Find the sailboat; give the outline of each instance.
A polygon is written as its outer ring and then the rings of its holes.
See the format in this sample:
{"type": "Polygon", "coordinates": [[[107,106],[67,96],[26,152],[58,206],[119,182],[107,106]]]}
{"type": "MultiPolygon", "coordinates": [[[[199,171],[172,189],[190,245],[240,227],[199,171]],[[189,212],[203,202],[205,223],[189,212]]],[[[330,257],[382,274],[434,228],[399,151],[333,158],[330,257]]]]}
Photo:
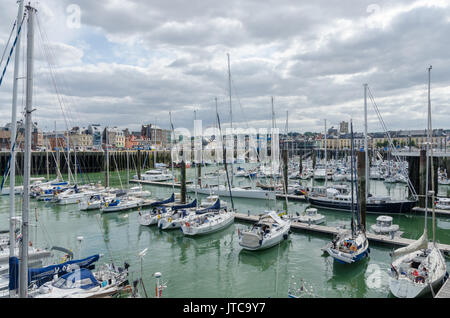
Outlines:
{"type": "MultiPolygon", "coordinates": [[[[189,236],[203,235],[208,234],[222,230],[229,226],[234,222],[235,214],[236,214],[234,206],[232,190],[232,185],[230,181],[227,164],[227,160],[224,161],[230,200],[231,198],[231,209],[225,208],[222,205],[219,196],[214,197],[215,201],[211,206],[204,208],[196,209],[195,214],[192,214],[181,223],[181,229],[184,235],[189,236]]],[[[220,133],[220,138],[223,138],[219,115],[216,108],[217,121],[220,133]]],[[[225,154],[224,146],[222,142],[222,150],[225,154]]],[[[196,190],[196,197],[197,195],[197,188],[196,190]]],[[[231,95],[230,97],[230,103],[231,101],[231,95]]]]}
{"type": "Polygon", "coordinates": [[[140,225],[147,226],[153,225],[158,223],[158,220],[162,218],[169,210],[174,208],[177,209],[175,205],[171,207],[166,205],[175,202],[175,194],[172,194],[168,199],[161,201],[154,202],[150,206],[151,209],[143,213],[139,210],[139,221],[140,225]]]}
{"type": "Polygon", "coordinates": [[[366,236],[365,230],[361,225],[360,213],[357,213],[356,224],[355,223],[354,211],[355,212],[353,201],[354,193],[353,189],[354,181],[354,168],[353,170],[354,162],[353,127],[351,122],[351,133],[352,137],[351,146],[351,180],[351,203],[352,208],[351,229],[350,231],[342,231],[333,239],[326,249],[327,252],[336,262],[344,264],[349,264],[357,262],[369,256],[370,251],[367,237],[366,236]]]}
{"type": "Polygon", "coordinates": [[[290,220],[284,220],[274,211],[270,211],[270,212],[261,216],[257,223],[253,225],[251,229],[246,231],[242,231],[238,230],[239,244],[242,247],[246,250],[252,250],[250,251],[266,249],[276,245],[288,238],[291,223],[290,220]]]}
{"type": "Polygon", "coordinates": [[[208,234],[219,231],[231,225],[234,221],[235,214],[234,210],[229,211],[221,207],[220,199],[217,199],[215,203],[211,206],[201,209],[196,210],[194,215],[183,220],[185,221],[181,223],[181,229],[184,235],[188,236],[203,235],[208,234]]]}
{"type": "MultiPolygon", "coordinates": [[[[291,220],[285,213],[279,214],[275,211],[268,211],[261,215],[257,223],[253,225],[250,229],[242,232],[238,229],[239,244],[243,249],[252,251],[265,249],[276,245],[287,239],[290,233],[291,220]]],[[[272,130],[271,171],[272,181],[276,174],[280,174],[278,168],[276,172],[274,168],[279,158],[275,157],[278,155],[273,142],[277,139],[274,138],[275,130],[275,117],[272,96],[272,109],[271,113],[272,119],[272,130]]],[[[287,194],[288,179],[286,181],[282,173],[284,185],[284,194],[287,194]]],[[[286,203],[286,210],[288,206],[288,199],[285,195],[286,203]]],[[[286,122],[286,135],[287,133],[287,120],[286,122]]],[[[275,187],[272,191],[275,192],[275,187]]]]}
{"type": "Polygon", "coordinates": [[[416,241],[405,247],[395,250],[392,254],[393,260],[391,264],[389,285],[391,293],[396,297],[401,298],[413,298],[422,296],[434,291],[437,286],[441,284],[446,274],[446,263],[442,254],[436,245],[435,234],[434,191],[433,169],[431,167],[431,191],[428,191],[429,187],[429,162],[433,166],[431,140],[432,129],[431,120],[430,79],[431,65],[428,69],[429,84],[428,82],[428,126],[426,150],[426,184],[425,207],[425,216],[424,231],[421,237],[416,241]],[[428,196],[432,197],[431,205],[432,203],[433,241],[428,242],[427,227],[428,201],[428,196]]]}
{"type": "MultiPolygon", "coordinates": [[[[367,133],[367,92],[368,86],[364,83],[364,97],[365,129],[365,141],[364,148],[366,160],[366,209],[367,213],[386,214],[409,213],[417,202],[417,200],[399,199],[394,199],[388,196],[383,196],[369,195],[370,186],[369,185],[369,163],[368,156],[367,133]]],[[[339,195],[336,191],[336,195],[329,195],[326,197],[314,194],[308,195],[308,201],[312,206],[322,208],[344,211],[351,211],[355,208],[351,203],[348,196],[346,198],[339,195]]],[[[335,186],[331,186],[330,188],[335,188],[335,186]]],[[[352,171],[349,172],[353,176],[352,171]]],[[[407,178],[405,182],[409,181],[407,178]]]]}

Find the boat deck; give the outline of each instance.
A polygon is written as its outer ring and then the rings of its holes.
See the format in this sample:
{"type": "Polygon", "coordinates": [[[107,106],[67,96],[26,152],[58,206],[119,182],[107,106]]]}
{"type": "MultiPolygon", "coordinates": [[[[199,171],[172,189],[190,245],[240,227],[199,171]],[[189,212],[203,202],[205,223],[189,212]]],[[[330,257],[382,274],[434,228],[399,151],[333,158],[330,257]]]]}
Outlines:
{"type": "MultiPolygon", "coordinates": [[[[294,231],[305,231],[326,234],[330,235],[334,235],[338,234],[339,230],[338,228],[334,227],[318,225],[296,222],[291,223],[291,229],[294,231]]],[[[367,232],[367,237],[371,242],[375,242],[381,244],[393,245],[398,246],[406,246],[416,241],[411,239],[403,238],[397,236],[393,238],[387,235],[383,235],[375,234],[367,232]]],[[[257,222],[260,216],[254,215],[247,215],[240,213],[236,213],[235,219],[238,220],[248,222],[257,222]]],[[[437,244],[439,249],[446,255],[449,256],[450,254],[450,245],[444,244],[437,244]]]]}
{"type": "Polygon", "coordinates": [[[435,298],[450,298],[450,279],[447,279],[445,283],[442,286],[436,295],[435,298]]]}

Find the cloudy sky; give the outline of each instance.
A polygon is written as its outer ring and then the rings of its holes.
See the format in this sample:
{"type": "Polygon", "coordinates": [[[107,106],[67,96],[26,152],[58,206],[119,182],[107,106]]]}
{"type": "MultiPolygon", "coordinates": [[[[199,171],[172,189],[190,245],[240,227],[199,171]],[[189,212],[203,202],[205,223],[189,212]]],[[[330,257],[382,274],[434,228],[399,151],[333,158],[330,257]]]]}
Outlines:
{"type": "MultiPolygon", "coordinates": [[[[288,110],[290,131],[323,131],[325,118],[329,127],[353,119],[355,130],[363,130],[363,83],[368,83],[388,129],[422,129],[426,127],[427,91],[428,80],[427,69],[431,64],[433,128],[450,128],[449,98],[450,94],[450,1],[385,1],[341,0],[337,1],[269,0],[182,0],[40,0],[31,2],[38,9],[35,36],[35,75],[34,118],[44,130],[63,129],[74,126],[86,126],[90,123],[140,130],[140,124],[152,123],[168,129],[170,110],[175,127],[193,127],[194,109],[206,127],[215,121],[215,96],[222,122],[230,122],[227,52],[231,63],[233,127],[271,127],[271,96],[273,96],[277,126],[284,129],[288,110]]],[[[16,0],[0,0],[0,48],[3,53],[17,12],[16,0]]],[[[0,126],[10,122],[13,64],[11,62],[0,90],[0,126]]],[[[383,130],[369,100],[369,131],[383,130]]],[[[19,108],[23,106],[22,79],[19,94],[19,108]]]]}

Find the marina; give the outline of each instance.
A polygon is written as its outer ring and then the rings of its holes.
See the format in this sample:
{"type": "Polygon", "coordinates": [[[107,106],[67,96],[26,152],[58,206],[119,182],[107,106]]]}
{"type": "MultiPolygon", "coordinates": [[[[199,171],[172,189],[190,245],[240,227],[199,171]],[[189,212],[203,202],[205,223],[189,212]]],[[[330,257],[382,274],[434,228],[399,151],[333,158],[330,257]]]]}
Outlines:
{"type": "MultiPolygon", "coordinates": [[[[81,6],[70,4],[65,11],[77,15],[64,20],[69,31],[61,26],[49,3],[29,3],[19,0],[4,12],[13,20],[11,32],[0,29],[0,44],[6,46],[0,62],[0,112],[8,122],[0,130],[0,298],[218,298],[449,298],[450,232],[450,143],[446,115],[442,64],[435,79],[430,64],[421,73],[388,68],[390,73],[414,74],[379,83],[381,62],[355,67],[338,59],[336,71],[327,71],[327,60],[333,60],[322,47],[338,51],[341,44],[350,45],[372,26],[342,27],[342,16],[332,32],[299,38],[286,33],[287,42],[252,43],[247,49],[222,44],[235,41],[226,32],[245,37],[261,37],[248,19],[234,14],[251,10],[233,7],[233,16],[219,16],[205,29],[194,24],[205,17],[183,20],[190,10],[168,20],[156,14],[157,3],[92,4],[87,10],[104,9],[104,24],[112,14],[118,21],[132,21],[133,7],[149,14],[157,27],[135,19],[137,29],[145,25],[148,33],[137,34],[122,24],[120,33],[84,14],[88,22],[81,25],[81,6]],[[198,41],[212,29],[221,44],[198,41]],[[327,83],[319,90],[316,81],[304,82],[305,78],[327,83]],[[396,82],[410,83],[399,91],[396,82]],[[261,75],[258,70],[271,68],[271,72],[261,75]],[[183,33],[189,28],[195,40],[183,33]]],[[[404,24],[399,17],[413,10],[429,10],[418,3],[391,16],[393,26],[381,28],[381,36],[404,24]]],[[[358,57],[345,47],[344,60],[362,59],[371,54],[369,49],[358,57]]],[[[305,32],[287,15],[278,16],[274,18],[305,32]]],[[[285,13],[303,4],[289,5],[285,13]]],[[[194,3],[191,11],[200,12],[194,3]]]]}
{"type": "MultiPolygon", "coordinates": [[[[276,247],[250,255],[239,248],[237,230],[257,221],[259,204],[252,200],[234,198],[235,206],[238,211],[235,217],[235,224],[222,231],[202,237],[189,238],[184,236],[180,230],[170,231],[161,231],[156,226],[144,227],[139,225],[137,210],[102,214],[98,211],[80,212],[75,205],[59,206],[52,206],[45,202],[33,201],[31,209],[37,208],[37,227],[32,227],[30,236],[37,246],[53,245],[47,240],[66,246],[72,246],[75,253],[85,256],[97,252],[108,255],[111,250],[113,259],[130,262],[131,278],[136,279],[139,275],[140,260],[135,256],[146,247],[153,257],[146,256],[143,260],[144,267],[151,269],[143,274],[143,279],[146,285],[152,285],[154,281],[151,273],[161,270],[169,286],[164,292],[165,297],[190,297],[191,290],[215,281],[217,287],[212,287],[206,292],[198,291],[198,297],[228,297],[233,294],[239,297],[284,297],[291,277],[308,277],[307,281],[315,285],[319,294],[324,297],[390,297],[388,286],[383,283],[377,288],[368,288],[367,283],[369,275],[362,272],[351,280],[348,272],[333,265],[327,257],[323,257],[321,249],[327,244],[328,238],[337,234],[338,228],[342,228],[349,216],[346,212],[319,209],[320,213],[326,216],[326,223],[321,225],[293,222],[290,238],[279,246],[280,256],[276,247]],[[195,273],[196,266],[205,266],[204,275],[196,276],[195,282],[180,274],[180,268],[185,273],[195,273]],[[277,284],[267,282],[268,275],[274,279],[278,275],[277,284]],[[76,239],[79,235],[84,237],[83,244],[79,245],[76,239]],[[323,275],[318,275],[315,267],[321,268],[323,275]],[[205,265],[215,263],[213,269],[205,265]],[[361,286],[355,289],[351,288],[353,284],[361,286]],[[317,251],[309,256],[311,250],[317,251]]],[[[405,234],[393,241],[390,237],[367,233],[371,249],[371,255],[366,265],[358,265],[358,268],[380,268],[381,273],[389,268],[389,254],[393,248],[407,245],[417,236],[422,213],[394,216],[394,220],[405,234]]],[[[444,251],[448,250],[450,222],[443,216],[437,219],[438,236],[444,251]]],[[[165,186],[143,184],[143,187],[151,192],[153,197],[163,200],[170,196],[172,188],[165,186]]],[[[288,201],[288,214],[304,211],[308,205],[305,201],[288,201]]],[[[7,220],[7,196],[0,196],[0,220],[7,220]]],[[[262,203],[269,209],[283,210],[283,200],[262,203]]],[[[379,194],[387,191],[382,182],[378,181],[373,185],[379,194]]],[[[101,181],[104,177],[103,173],[92,173],[89,178],[101,181]]],[[[119,185],[119,175],[112,174],[110,182],[114,185],[119,185]]],[[[190,167],[187,171],[187,179],[193,180],[195,169],[190,167]]],[[[376,215],[367,215],[368,224],[375,223],[376,215]]],[[[401,193],[401,185],[390,189],[391,193],[401,193]]],[[[128,174],[125,170],[119,173],[122,178],[128,174]]],[[[187,199],[190,201],[194,198],[190,194],[187,199]]],[[[200,201],[207,196],[199,195],[200,201]]],[[[212,168],[203,168],[207,171],[212,168]]]]}

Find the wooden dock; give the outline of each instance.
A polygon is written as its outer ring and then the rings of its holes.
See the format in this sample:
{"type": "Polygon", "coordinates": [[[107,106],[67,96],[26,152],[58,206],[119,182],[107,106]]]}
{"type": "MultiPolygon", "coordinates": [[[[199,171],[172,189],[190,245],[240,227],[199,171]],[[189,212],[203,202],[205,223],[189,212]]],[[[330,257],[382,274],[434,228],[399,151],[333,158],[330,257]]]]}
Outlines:
{"type": "Polygon", "coordinates": [[[442,286],[436,295],[435,298],[450,298],[450,279],[447,279],[445,283],[442,286]]]}
{"type": "MultiPolygon", "coordinates": [[[[302,223],[298,222],[293,222],[291,225],[291,229],[294,231],[305,231],[324,234],[330,235],[334,235],[338,234],[340,230],[339,228],[327,226],[302,223]]],[[[408,245],[415,241],[410,239],[398,237],[391,238],[390,236],[384,235],[379,235],[367,232],[369,233],[366,234],[369,241],[378,243],[383,244],[399,246],[399,247],[408,245]]],[[[240,213],[236,213],[235,219],[242,221],[254,223],[258,221],[259,216],[255,215],[247,215],[240,213]]],[[[446,255],[450,255],[450,245],[442,244],[437,244],[439,249],[446,255]]]]}
{"type": "MultiPolygon", "coordinates": [[[[435,215],[444,216],[450,216],[450,210],[436,209],[435,210],[435,215]]],[[[425,212],[425,208],[417,207],[415,207],[411,210],[414,212],[420,213],[424,213],[425,212]]],[[[430,207],[428,210],[429,215],[431,215],[432,211],[432,210],[430,207]]]]}

